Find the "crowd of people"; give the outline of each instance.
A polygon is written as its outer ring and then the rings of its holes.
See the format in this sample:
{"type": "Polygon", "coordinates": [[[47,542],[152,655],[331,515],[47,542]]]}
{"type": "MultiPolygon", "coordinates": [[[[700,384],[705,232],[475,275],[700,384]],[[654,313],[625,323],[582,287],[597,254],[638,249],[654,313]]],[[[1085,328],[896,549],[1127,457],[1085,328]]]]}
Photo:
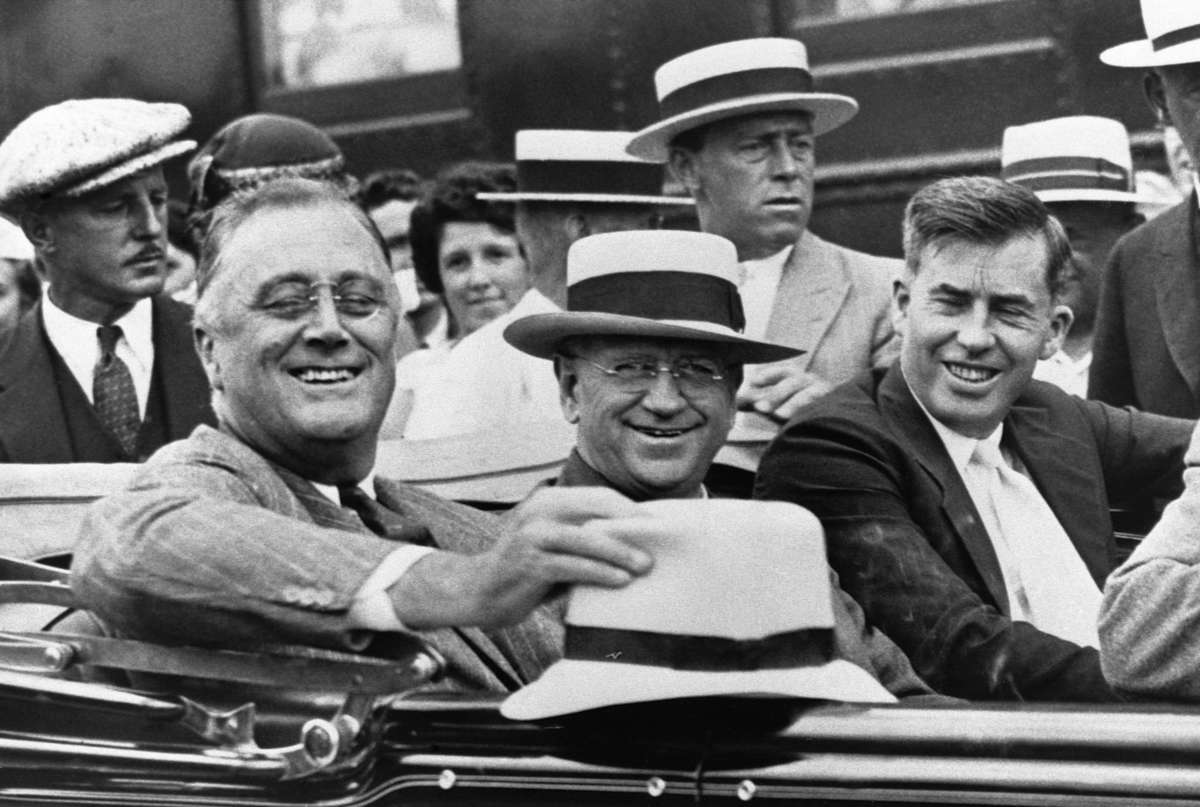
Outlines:
{"type": "MultiPolygon", "coordinates": [[[[526,129],[516,133],[515,162],[454,164],[426,181],[404,168],[355,179],[329,136],[296,118],[254,114],[230,123],[189,158],[189,193],[173,245],[163,164],[193,151],[183,106],[124,99],[71,100],[34,112],[0,146],[0,304],[0,394],[0,461],[144,463],[125,490],[93,505],[78,537],[71,578],[75,595],[119,636],[235,648],[293,642],[387,655],[389,634],[417,632],[447,659],[445,686],[513,693],[505,712],[523,720],[659,697],[750,693],[871,701],[1200,699],[1193,625],[1200,611],[1200,558],[1194,538],[1200,505],[1200,296],[1196,193],[1147,222],[1123,123],[1086,115],[1023,123],[1001,132],[1001,175],[940,178],[914,193],[903,213],[903,261],[863,254],[810,232],[817,142],[853,120],[856,100],[816,90],[802,42],[768,37],[715,44],[668,60],[654,74],[661,119],[637,132],[526,129]],[[485,512],[389,478],[375,466],[380,442],[496,432],[565,418],[576,434],[561,470],[506,513],[485,512]],[[1126,560],[1118,555],[1111,512],[1159,513],[1163,515],[1126,560]],[[688,195],[664,194],[666,171],[688,195]]],[[[1105,63],[1144,70],[1149,103],[1200,160],[1200,7],[1141,0],[1148,37],[1101,53],[1105,63]]]]}

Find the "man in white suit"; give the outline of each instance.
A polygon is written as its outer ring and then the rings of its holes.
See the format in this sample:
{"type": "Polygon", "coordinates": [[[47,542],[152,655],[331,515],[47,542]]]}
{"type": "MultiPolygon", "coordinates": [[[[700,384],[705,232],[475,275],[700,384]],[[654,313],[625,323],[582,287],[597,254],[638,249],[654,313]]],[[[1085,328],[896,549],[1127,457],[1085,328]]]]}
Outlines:
{"type": "MultiPolygon", "coordinates": [[[[801,407],[867,367],[890,364],[896,353],[889,313],[892,282],[900,274],[901,261],[879,258],[828,243],[806,230],[812,209],[816,136],[844,124],[857,112],[857,103],[847,96],[813,92],[804,44],[792,39],[760,38],[719,44],[682,55],[664,64],[654,75],[662,119],[637,133],[629,145],[630,154],[666,162],[695,199],[701,230],[726,237],[736,245],[742,265],[741,293],[746,312],[746,336],[782,343],[805,350],[802,356],[754,368],[738,393],[738,408],[770,419],[757,418],[760,433],[769,434],[801,407]]],[[[751,430],[754,424],[744,415],[734,433],[751,430]]]]}

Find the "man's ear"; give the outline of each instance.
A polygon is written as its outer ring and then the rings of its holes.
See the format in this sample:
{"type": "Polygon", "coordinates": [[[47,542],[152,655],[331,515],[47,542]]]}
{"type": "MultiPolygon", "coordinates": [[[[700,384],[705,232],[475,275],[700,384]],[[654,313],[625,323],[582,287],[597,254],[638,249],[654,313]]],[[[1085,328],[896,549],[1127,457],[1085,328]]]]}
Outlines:
{"type": "Polygon", "coordinates": [[[563,218],[563,227],[568,240],[567,243],[573,243],[581,238],[592,234],[592,228],[586,216],[577,211],[563,218]]]}
{"type": "Polygon", "coordinates": [[[193,331],[194,345],[212,390],[223,390],[223,381],[221,377],[220,365],[215,353],[214,337],[206,327],[197,325],[193,331]]]}
{"type": "Polygon", "coordinates": [[[893,293],[891,309],[891,317],[894,331],[899,335],[903,336],[907,325],[907,311],[911,298],[909,284],[912,278],[907,273],[893,281],[893,293]]]}
{"type": "Polygon", "coordinates": [[[54,248],[54,229],[49,218],[44,212],[34,211],[26,211],[19,216],[19,224],[26,237],[34,246],[37,251],[42,254],[52,253],[54,248]]]}
{"type": "Polygon", "coordinates": [[[1161,75],[1157,70],[1150,70],[1143,76],[1143,88],[1145,96],[1160,125],[1165,126],[1173,126],[1168,106],[1166,102],[1166,96],[1161,75]]]}
{"type": "Polygon", "coordinates": [[[1073,321],[1073,312],[1068,306],[1059,304],[1054,306],[1051,316],[1050,328],[1039,355],[1039,359],[1046,360],[1056,354],[1061,348],[1073,321]]]}
{"type": "Polygon", "coordinates": [[[690,150],[679,147],[672,147],[669,152],[668,165],[670,170],[677,180],[691,193],[694,197],[700,188],[700,175],[696,154],[690,150]]]}
{"type": "Polygon", "coordinates": [[[573,361],[557,356],[554,359],[554,371],[558,380],[560,396],[560,404],[564,417],[568,423],[575,424],[579,422],[579,405],[577,396],[578,378],[573,361]]]}

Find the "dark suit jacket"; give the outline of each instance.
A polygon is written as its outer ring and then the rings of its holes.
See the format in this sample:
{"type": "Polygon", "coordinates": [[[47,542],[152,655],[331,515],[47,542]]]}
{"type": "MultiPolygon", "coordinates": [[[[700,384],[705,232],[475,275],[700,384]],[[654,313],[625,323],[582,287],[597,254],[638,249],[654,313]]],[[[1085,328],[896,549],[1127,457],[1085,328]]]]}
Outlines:
{"type": "MultiPolygon", "coordinates": [[[[346,617],[354,595],[396,544],[367,530],[354,512],[334,504],[308,482],[271,463],[231,435],[201,426],[187,439],[164,447],[140,469],[126,491],[93,504],[83,523],[73,566],[72,587],[81,602],[122,635],[165,643],[235,647],[291,643],[387,654],[385,635],[351,628],[346,617]]],[[[537,611],[524,623],[508,630],[448,629],[421,632],[449,661],[448,683],[457,688],[511,691],[528,682],[561,655],[561,625],[537,611]]],[[[487,548],[502,525],[494,516],[452,503],[407,485],[379,479],[376,493],[381,504],[429,529],[437,546],[470,554],[487,548]]]]}
{"type": "Polygon", "coordinates": [[[1191,419],[1200,416],[1200,260],[1197,256],[1195,195],[1124,236],[1116,245],[1105,270],[1098,309],[1093,359],[1089,376],[1088,397],[1117,406],[1130,405],[1148,411],[1191,419]]]}
{"type": "MultiPolygon", "coordinates": [[[[993,547],[967,490],[935,430],[910,393],[898,363],[889,370],[868,372],[797,414],[767,451],[756,479],[755,497],[793,501],[814,511],[826,527],[830,559],[844,587],[862,606],[869,620],[905,650],[920,675],[936,690],[966,698],[1041,700],[1107,700],[1115,697],[1101,674],[1097,653],[1008,618],[1007,592],[993,547]]],[[[1099,586],[1114,565],[1115,549],[1109,512],[1109,500],[1175,492],[1193,422],[1118,409],[1067,395],[1051,385],[1033,381],[1004,421],[1004,443],[1017,454],[1064,528],[1099,586]]]]}
{"type": "MultiPolygon", "coordinates": [[[[40,303],[24,314],[9,349],[0,358],[0,462],[38,463],[91,462],[114,462],[124,460],[114,439],[102,427],[75,380],[50,343],[43,326],[40,303]]],[[[138,446],[147,455],[161,444],[187,436],[200,423],[216,425],[211,409],[208,382],[192,343],[191,308],[163,296],[153,300],[152,335],[155,351],[147,418],[159,421],[146,423],[138,446]]]]}

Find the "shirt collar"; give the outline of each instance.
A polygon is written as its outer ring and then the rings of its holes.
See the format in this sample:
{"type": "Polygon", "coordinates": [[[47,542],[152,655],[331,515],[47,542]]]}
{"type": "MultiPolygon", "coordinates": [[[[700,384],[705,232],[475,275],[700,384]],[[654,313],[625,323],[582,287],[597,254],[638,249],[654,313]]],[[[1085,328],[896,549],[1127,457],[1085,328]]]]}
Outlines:
{"type": "Polygon", "coordinates": [[[912,397],[931,424],[938,435],[951,458],[957,471],[962,475],[970,461],[979,443],[989,443],[999,448],[1003,433],[1003,423],[999,424],[993,432],[986,437],[981,439],[966,436],[951,429],[935,418],[927,409],[905,379],[906,384],[912,397]]]}
{"type": "MultiPolygon", "coordinates": [[[[341,498],[339,493],[338,486],[319,483],[311,480],[308,480],[319,492],[335,504],[341,507],[341,498]]],[[[375,491],[375,480],[376,474],[373,469],[364,479],[360,480],[357,484],[366,494],[372,498],[376,498],[375,491]]]]}
{"type": "MultiPolygon", "coordinates": [[[[99,347],[97,336],[98,323],[86,321],[66,312],[53,303],[48,293],[43,298],[43,323],[53,344],[70,344],[91,345],[98,356],[99,347]]],[[[151,367],[153,359],[152,315],[152,303],[150,298],[143,298],[136,303],[131,310],[112,324],[120,326],[125,340],[137,360],[145,367],[151,367]]]]}
{"type": "Polygon", "coordinates": [[[766,271],[781,271],[783,266],[789,258],[794,245],[788,245],[777,253],[762,259],[748,260],[741,263],[743,270],[739,275],[742,283],[751,276],[766,271]]]}

